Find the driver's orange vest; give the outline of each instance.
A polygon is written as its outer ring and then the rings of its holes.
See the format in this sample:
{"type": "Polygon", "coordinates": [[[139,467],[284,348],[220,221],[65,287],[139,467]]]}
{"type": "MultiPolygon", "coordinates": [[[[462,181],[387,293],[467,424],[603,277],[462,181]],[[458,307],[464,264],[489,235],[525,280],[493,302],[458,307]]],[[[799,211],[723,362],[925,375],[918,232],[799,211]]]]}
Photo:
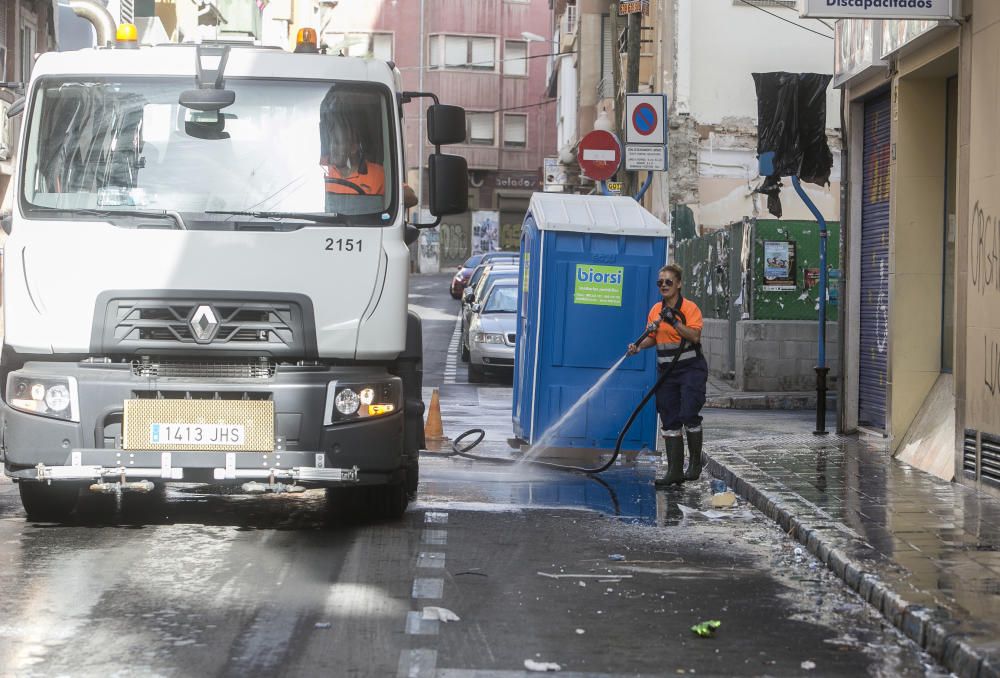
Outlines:
{"type": "Polygon", "coordinates": [[[346,176],[342,176],[335,166],[323,165],[325,180],[325,189],[327,193],[351,195],[383,195],[385,177],[383,167],[375,163],[367,162],[367,172],[363,174],[356,172],[346,176]],[[361,193],[350,184],[358,187],[364,192],[361,193]]]}

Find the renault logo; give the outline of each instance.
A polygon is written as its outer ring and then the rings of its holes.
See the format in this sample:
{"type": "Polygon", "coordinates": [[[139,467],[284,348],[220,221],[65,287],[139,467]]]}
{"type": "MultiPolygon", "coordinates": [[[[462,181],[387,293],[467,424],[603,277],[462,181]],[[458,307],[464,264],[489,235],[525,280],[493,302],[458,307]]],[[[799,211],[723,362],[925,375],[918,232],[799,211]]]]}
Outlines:
{"type": "Polygon", "coordinates": [[[205,305],[201,305],[196,308],[189,322],[194,338],[197,343],[210,343],[214,338],[219,326],[219,322],[217,316],[212,307],[205,305]]]}

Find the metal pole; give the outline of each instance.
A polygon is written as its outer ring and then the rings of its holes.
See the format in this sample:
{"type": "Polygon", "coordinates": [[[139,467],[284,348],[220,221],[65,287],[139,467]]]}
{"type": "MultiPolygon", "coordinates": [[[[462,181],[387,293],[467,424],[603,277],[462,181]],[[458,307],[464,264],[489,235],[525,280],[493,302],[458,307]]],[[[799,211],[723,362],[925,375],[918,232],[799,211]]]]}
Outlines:
{"type": "Polygon", "coordinates": [[[635,200],[641,203],[642,200],[646,192],[652,183],[653,172],[648,170],[646,178],[638,193],[635,196],[635,200]]]}
{"type": "Polygon", "coordinates": [[[798,177],[794,175],[791,179],[794,189],[817,220],[820,230],[820,260],[819,305],[818,352],[818,363],[816,368],[817,388],[816,419],[816,427],[815,434],[820,435],[827,433],[825,425],[827,378],[828,371],[825,354],[827,289],[828,284],[827,275],[827,249],[828,233],[826,221],[815,205],[805,192],[798,177]]]}
{"type": "MultiPolygon", "coordinates": [[[[627,27],[627,67],[625,93],[634,93],[638,91],[642,12],[629,13],[627,27]]],[[[624,175],[626,192],[630,194],[634,192],[637,182],[637,174],[625,171],[624,175]]],[[[645,192],[644,188],[641,193],[645,192]]]]}
{"type": "MultiPolygon", "coordinates": [[[[425,133],[425,113],[422,102],[418,111],[418,141],[419,145],[417,167],[418,171],[417,204],[417,220],[420,220],[423,210],[424,143],[425,133]]],[[[427,48],[425,33],[425,0],[420,0],[419,11],[419,60],[418,91],[424,92],[424,79],[425,61],[427,48]]]]}

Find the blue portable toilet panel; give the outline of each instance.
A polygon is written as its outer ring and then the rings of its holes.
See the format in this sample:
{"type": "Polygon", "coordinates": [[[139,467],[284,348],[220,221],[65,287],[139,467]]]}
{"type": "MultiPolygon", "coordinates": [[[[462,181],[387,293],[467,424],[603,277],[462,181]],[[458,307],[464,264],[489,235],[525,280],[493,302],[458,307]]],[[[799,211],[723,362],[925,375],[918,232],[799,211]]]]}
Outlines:
{"type": "MultiPolygon", "coordinates": [[[[515,361],[512,416],[515,435],[533,444],[623,356],[629,343],[642,333],[650,307],[660,299],[655,283],[659,269],[667,262],[668,228],[632,198],[534,193],[522,230],[517,347],[515,361]]],[[[655,351],[646,351],[627,359],[582,411],[561,425],[550,446],[611,450],[630,413],[656,379],[655,351]]],[[[625,450],[655,449],[656,415],[652,400],[643,410],[624,441],[625,450]]]]}

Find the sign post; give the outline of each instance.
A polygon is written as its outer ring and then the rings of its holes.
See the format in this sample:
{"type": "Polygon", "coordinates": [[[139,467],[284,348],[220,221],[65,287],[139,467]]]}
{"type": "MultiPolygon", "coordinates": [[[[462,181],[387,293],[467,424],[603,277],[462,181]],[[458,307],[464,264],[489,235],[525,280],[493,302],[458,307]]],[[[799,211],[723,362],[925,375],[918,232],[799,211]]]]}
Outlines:
{"type": "Polygon", "coordinates": [[[652,172],[665,171],[667,167],[666,95],[658,94],[626,94],[626,121],[625,170],[630,171],[647,171],[647,177],[636,199],[640,200],[651,183],[652,172]]]}

